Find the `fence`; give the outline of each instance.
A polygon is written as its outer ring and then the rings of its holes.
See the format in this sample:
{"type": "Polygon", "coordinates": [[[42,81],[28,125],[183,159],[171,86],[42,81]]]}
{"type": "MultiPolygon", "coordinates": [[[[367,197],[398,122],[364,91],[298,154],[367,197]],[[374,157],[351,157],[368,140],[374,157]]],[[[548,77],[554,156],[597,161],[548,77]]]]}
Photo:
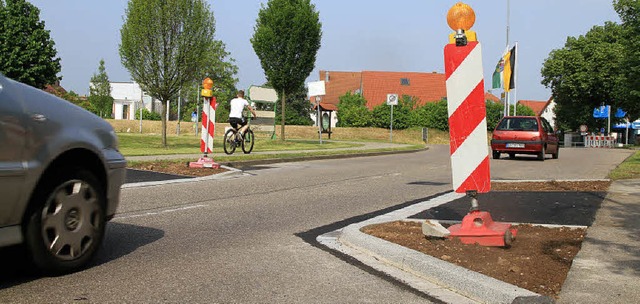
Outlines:
{"type": "Polygon", "coordinates": [[[585,147],[598,148],[613,148],[616,140],[613,136],[602,136],[592,135],[588,135],[584,137],[584,139],[585,147]]]}

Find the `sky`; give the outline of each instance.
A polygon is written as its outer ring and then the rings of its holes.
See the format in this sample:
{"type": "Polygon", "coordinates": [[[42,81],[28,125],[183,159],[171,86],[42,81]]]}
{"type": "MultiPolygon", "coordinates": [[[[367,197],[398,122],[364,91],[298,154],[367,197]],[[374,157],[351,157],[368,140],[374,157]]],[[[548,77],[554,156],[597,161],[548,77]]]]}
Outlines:
{"type": "MultiPolygon", "coordinates": [[[[322,40],[313,72],[306,81],[319,81],[319,71],[361,71],[444,72],[443,48],[448,42],[448,36],[452,31],[446,23],[446,12],[459,0],[311,0],[319,13],[322,26],[322,40]]],[[[607,21],[621,22],[609,0],[465,0],[476,12],[476,22],[473,28],[482,46],[483,66],[486,90],[491,89],[491,77],[496,65],[507,45],[507,25],[509,25],[509,43],[518,43],[517,81],[513,99],[547,101],[552,93],[541,84],[540,69],[552,50],[563,48],[567,38],[583,35],[596,25],[602,25],[607,21]]],[[[55,43],[62,66],[62,86],[81,95],[89,94],[89,80],[97,71],[100,59],[104,59],[110,81],[131,81],[129,72],[122,66],[118,52],[120,33],[128,0],[29,0],[41,11],[40,16],[55,43]]],[[[268,0],[208,0],[216,20],[216,39],[223,41],[239,69],[237,89],[245,89],[252,85],[260,85],[266,82],[263,70],[250,42],[259,10],[268,0]]],[[[491,91],[498,95],[501,91],[491,91]]]]}

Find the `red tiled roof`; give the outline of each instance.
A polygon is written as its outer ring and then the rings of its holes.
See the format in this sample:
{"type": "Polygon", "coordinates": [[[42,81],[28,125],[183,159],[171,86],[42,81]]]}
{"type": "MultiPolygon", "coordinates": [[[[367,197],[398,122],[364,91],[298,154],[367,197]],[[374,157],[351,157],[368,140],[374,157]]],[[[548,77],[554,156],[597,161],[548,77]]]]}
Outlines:
{"type": "MultiPolygon", "coordinates": [[[[320,71],[319,74],[320,78],[318,79],[325,81],[325,96],[322,96],[322,103],[333,104],[337,106],[339,102],[339,98],[349,92],[353,93],[360,90],[362,78],[360,72],[349,72],[327,71],[320,71]],[[327,82],[327,73],[329,74],[327,82]]],[[[315,104],[315,99],[313,96],[310,101],[315,104]]]]}
{"type": "Polygon", "coordinates": [[[544,111],[548,104],[550,103],[551,99],[549,101],[545,101],[525,100],[521,100],[520,99],[519,104],[526,106],[532,109],[537,116],[540,116],[544,111]]]}
{"type": "Polygon", "coordinates": [[[371,109],[378,105],[385,103],[387,98],[387,94],[397,94],[401,96],[405,95],[417,97],[422,105],[428,102],[434,102],[446,97],[445,74],[436,73],[400,72],[388,72],[362,71],[363,96],[367,101],[367,106],[371,109]],[[408,85],[403,85],[401,81],[403,79],[408,80],[408,85]]]}
{"type": "MultiPolygon", "coordinates": [[[[331,103],[321,102],[320,103],[321,110],[326,111],[336,111],[338,110],[337,105],[331,103]]],[[[314,111],[317,107],[314,103],[313,107],[314,111]]]]}
{"type": "Polygon", "coordinates": [[[495,103],[502,103],[502,102],[499,98],[494,95],[490,93],[486,92],[484,98],[485,96],[485,101],[487,100],[491,101],[495,103]]]}
{"type": "Polygon", "coordinates": [[[67,92],[64,88],[59,85],[59,82],[55,84],[47,84],[44,89],[44,91],[57,96],[60,97],[64,96],[67,92]]]}

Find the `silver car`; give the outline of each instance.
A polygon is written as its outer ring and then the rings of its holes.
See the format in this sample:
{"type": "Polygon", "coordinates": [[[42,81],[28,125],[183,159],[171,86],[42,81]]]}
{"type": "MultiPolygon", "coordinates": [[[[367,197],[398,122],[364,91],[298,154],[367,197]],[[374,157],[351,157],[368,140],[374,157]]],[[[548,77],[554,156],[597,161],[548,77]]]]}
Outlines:
{"type": "Polygon", "coordinates": [[[37,89],[10,79],[0,73],[0,247],[22,244],[27,248],[35,265],[48,273],[63,273],[78,270],[90,260],[100,246],[104,235],[106,222],[114,216],[120,197],[120,189],[125,177],[126,161],[118,149],[118,141],[112,127],[102,119],[76,105],[37,89]]]}

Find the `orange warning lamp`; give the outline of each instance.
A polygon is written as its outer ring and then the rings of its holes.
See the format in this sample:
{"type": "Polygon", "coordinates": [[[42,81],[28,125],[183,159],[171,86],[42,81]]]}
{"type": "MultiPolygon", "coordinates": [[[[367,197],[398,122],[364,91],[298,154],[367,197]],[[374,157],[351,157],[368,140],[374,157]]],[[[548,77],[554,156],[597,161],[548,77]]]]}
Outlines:
{"type": "Polygon", "coordinates": [[[474,10],[467,4],[460,2],[451,7],[447,14],[447,22],[451,29],[452,29],[457,33],[450,34],[450,43],[460,46],[466,45],[467,41],[478,41],[475,32],[470,30],[474,24],[476,18],[474,10]]]}
{"type": "Polygon", "coordinates": [[[211,98],[213,95],[213,89],[212,91],[213,85],[213,81],[209,78],[208,77],[204,79],[202,83],[203,88],[201,91],[201,96],[211,98]]]}

